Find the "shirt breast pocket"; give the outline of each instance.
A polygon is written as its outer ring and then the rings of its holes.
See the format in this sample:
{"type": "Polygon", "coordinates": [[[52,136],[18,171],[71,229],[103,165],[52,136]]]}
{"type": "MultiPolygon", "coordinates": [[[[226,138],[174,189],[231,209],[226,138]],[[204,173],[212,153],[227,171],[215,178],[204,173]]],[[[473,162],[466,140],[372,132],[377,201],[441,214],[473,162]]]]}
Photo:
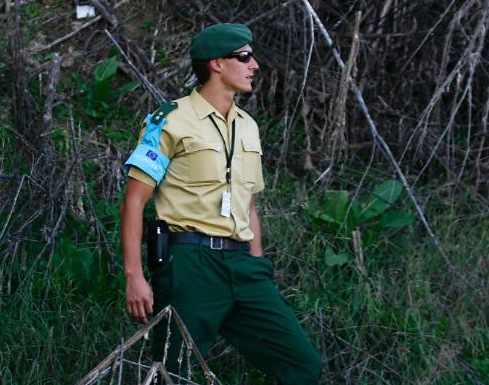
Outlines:
{"type": "Polygon", "coordinates": [[[244,181],[253,184],[257,182],[257,176],[261,167],[261,159],[262,151],[261,146],[259,141],[252,138],[247,138],[245,137],[241,139],[242,150],[241,155],[241,174],[244,181]]]}
{"type": "Polygon", "coordinates": [[[225,177],[225,161],[222,143],[199,141],[193,138],[183,139],[184,152],[183,156],[186,172],[186,180],[191,183],[211,183],[222,182],[225,177]]]}

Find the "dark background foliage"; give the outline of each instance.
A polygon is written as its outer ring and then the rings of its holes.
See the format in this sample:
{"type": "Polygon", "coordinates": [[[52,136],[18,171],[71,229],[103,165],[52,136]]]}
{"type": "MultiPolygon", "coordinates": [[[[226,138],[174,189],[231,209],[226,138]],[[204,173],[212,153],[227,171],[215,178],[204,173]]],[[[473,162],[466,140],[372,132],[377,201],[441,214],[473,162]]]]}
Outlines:
{"type": "MultiPolygon", "coordinates": [[[[220,21],[247,23],[254,32],[254,48],[261,68],[252,94],[238,97],[238,103],[256,117],[261,129],[267,190],[259,199],[267,254],[274,262],[277,283],[321,351],[324,365],[322,384],[489,384],[487,278],[489,272],[488,249],[488,131],[489,97],[487,36],[489,1],[470,0],[309,1],[323,25],[312,19],[303,0],[153,1],[146,0],[96,1],[98,19],[75,20],[75,2],[54,0],[6,1],[0,4],[0,315],[0,384],[69,384],[77,381],[139,327],[126,317],[118,231],[120,202],[125,180],[122,166],[137,139],[143,117],[159,105],[104,31],[112,33],[139,72],[168,99],[179,97],[194,88],[188,52],[191,37],[204,26],[220,21]],[[353,92],[352,82],[360,89],[380,136],[374,136],[353,92]],[[335,44],[333,49],[325,43],[322,27],[326,28],[335,44]],[[345,68],[337,64],[334,49],[343,57],[345,68]]],[[[223,381],[234,384],[268,382],[221,340],[213,349],[210,364],[223,381]]],[[[125,382],[133,380],[131,369],[124,370],[125,382]]]]}

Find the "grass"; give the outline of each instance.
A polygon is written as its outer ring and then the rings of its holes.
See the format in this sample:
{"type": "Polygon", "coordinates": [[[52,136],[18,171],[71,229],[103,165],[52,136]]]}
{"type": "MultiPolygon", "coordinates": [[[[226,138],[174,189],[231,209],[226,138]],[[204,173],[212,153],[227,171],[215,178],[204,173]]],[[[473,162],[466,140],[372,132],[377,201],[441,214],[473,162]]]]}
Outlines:
{"type": "MultiPolygon", "coordinates": [[[[340,266],[330,266],[325,262],[324,247],[337,241],[333,236],[314,229],[304,210],[304,203],[321,193],[320,189],[312,190],[306,178],[302,180],[289,176],[282,176],[275,191],[270,189],[260,197],[259,204],[262,213],[267,254],[274,262],[278,284],[322,353],[324,363],[323,384],[456,384],[489,383],[489,365],[487,354],[489,344],[487,275],[489,268],[486,251],[489,243],[488,218],[484,213],[483,204],[466,195],[461,199],[440,189],[427,206],[428,214],[450,259],[452,271],[418,224],[405,229],[402,234],[386,234],[379,238],[379,247],[373,252],[366,250],[363,264],[355,258],[340,266]],[[392,237],[405,236],[405,242],[398,246],[392,237]]],[[[121,339],[130,336],[137,327],[125,315],[124,292],[119,280],[121,276],[112,277],[102,268],[107,262],[106,249],[98,247],[91,227],[71,216],[58,240],[51,264],[41,260],[34,266],[29,265],[29,255],[35,255],[35,247],[28,248],[1,266],[2,277],[10,276],[10,290],[2,283],[0,322],[0,376],[3,385],[40,384],[73,384],[116,347],[121,339]]],[[[226,383],[238,385],[246,378],[246,383],[263,384],[269,382],[250,367],[234,352],[212,361],[213,368],[226,383]]],[[[106,201],[97,210],[113,250],[117,250],[117,202],[106,201]]],[[[346,180],[344,189],[356,184],[354,180],[346,180]]],[[[398,202],[401,208],[409,207],[406,200],[398,202]]],[[[429,185],[425,191],[435,191],[429,185]]]]}
{"type": "MultiPolygon", "coordinates": [[[[429,207],[428,213],[455,270],[450,271],[444,259],[427,238],[421,227],[413,227],[406,232],[406,247],[395,249],[396,253],[365,255],[366,276],[362,275],[360,267],[353,260],[344,266],[327,267],[322,261],[323,234],[313,233],[301,214],[301,204],[309,198],[304,185],[296,184],[294,190],[285,195],[280,188],[268,195],[264,201],[266,235],[274,244],[274,259],[279,276],[283,277],[282,287],[319,345],[327,362],[323,379],[326,383],[401,384],[430,384],[473,383],[474,379],[489,384],[486,357],[487,352],[488,290],[486,283],[487,271],[487,233],[484,218],[470,214],[482,209],[475,201],[461,200],[454,196],[452,201],[437,197],[432,200],[438,207],[429,207]]],[[[292,183],[284,181],[290,190],[292,183]]]]}
{"type": "Polygon", "coordinates": [[[2,384],[63,384],[74,383],[98,361],[103,358],[122,336],[127,335],[133,327],[128,320],[119,304],[98,302],[90,299],[73,301],[74,294],[63,287],[52,288],[48,297],[44,298],[35,294],[37,290],[31,284],[41,272],[36,272],[26,280],[25,285],[17,290],[4,303],[0,317],[1,324],[0,337],[2,348],[0,352],[0,376],[3,380],[2,384]]]}

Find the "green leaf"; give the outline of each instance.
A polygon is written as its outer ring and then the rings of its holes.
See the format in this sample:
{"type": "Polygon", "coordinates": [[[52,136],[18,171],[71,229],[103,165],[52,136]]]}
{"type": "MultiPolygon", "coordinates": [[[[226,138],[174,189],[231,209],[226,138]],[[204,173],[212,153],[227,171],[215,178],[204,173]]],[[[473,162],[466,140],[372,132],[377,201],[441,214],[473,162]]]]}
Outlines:
{"type": "Polygon", "coordinates": [[[96,67],[95,72],[95,80],[98,84],[98,82],[102,82],[111,78],[116,74],[118,66],[119,65],[117,60],[115,56],[111,57],[100,64],[96,67]]]}
{"type": "Polygon", "coordinates": [[[350,260],[350,256],[347,252],[343,252],[336,254],[333,250],[332,248],[328,247],[325,252],[324,259],[327,266],[341,266],[345,264],[350,260]]]}
{"type": "Polygon", "coordinates": [[[383,228],[400,229],[404,227],[408,226],[414,223],[415,219],[414,215],[409,212],[401,210],[390,210],[392,211],[385,212],[382,216],[380,220],[380,226],[383,228]]]}
{"type": "Polygon", "coordinates": [[[116,89],[114,92],[114,97],[118,98],[123,96],[130,92],[131,92],[138,88],[140,84],[139,83],[138,81],[131,81],[116,89]]]}
{"type": "Polygon", "coordinates": [[[324,215],[331,219],[338,224],[342,224],[346,221],[346,216],[349,204],[348,191],[327,191],[325,194],[325,198],[323,207],[324,209],[324,215]]]}
{"type": "Polygon", "coordinates": [[[337,223],[337,221],[331,216],[327,214],[323,213],[318,213],[317,218],[320,219],[325,222],[332,223],[337,223]]]}
{"type": "Polygon", "coordinates": [[[401,183],[395,180],[389,180],[375,187],[371,197],[368,200],[363,206],[361,217],[362,221],[367,221],[377,217],[391,207],[400,197],[403,190],[403,187],[401,183]]]}
{"type": "Polygon", "coordinates": [[[391,204],[395,203],[399,198],[402,192],[403,188],[402,184],[396,180],[391,180],[384,182],[380,185],[375,187],[373,194],[377,197],[391,204]]]}
{"type": "Polygon", "coordinates": [[[362,208],[360,204],[357,200],[353,200],[351,204],[350,211],[348,216],[348,220],[350,224],[351,229],[353,229],[357,227],[361,222],[361,218],[362,208]]]}
{"type": "Polygon", "coordinates": [[[94,92],[92,93],[90,101],[94,103],[98,103],[109,100],[109,97],[112,91],[111,83],[107,80],[105,81],[96,82],[96,83],[93,89],[94,92]]]}

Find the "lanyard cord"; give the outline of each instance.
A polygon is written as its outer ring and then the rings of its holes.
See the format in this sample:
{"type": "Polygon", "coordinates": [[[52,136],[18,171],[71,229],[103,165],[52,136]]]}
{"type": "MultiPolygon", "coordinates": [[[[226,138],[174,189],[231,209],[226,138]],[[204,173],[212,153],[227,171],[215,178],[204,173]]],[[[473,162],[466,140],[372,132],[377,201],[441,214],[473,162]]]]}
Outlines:
{"type": "Polygon", "coordinates": [[[224,150],[226,158],[226,180],[227,184],[231,184],[231,171],[232,159],[234,154],[235,144],[235,120],[233,120],[232,127],[232,135],[230,151],[228,153],[228,149],[227,149],[225,140],[219,128],[212,115],[209,115],[210,119],[217,130],[223,142],[224,150]]]}

